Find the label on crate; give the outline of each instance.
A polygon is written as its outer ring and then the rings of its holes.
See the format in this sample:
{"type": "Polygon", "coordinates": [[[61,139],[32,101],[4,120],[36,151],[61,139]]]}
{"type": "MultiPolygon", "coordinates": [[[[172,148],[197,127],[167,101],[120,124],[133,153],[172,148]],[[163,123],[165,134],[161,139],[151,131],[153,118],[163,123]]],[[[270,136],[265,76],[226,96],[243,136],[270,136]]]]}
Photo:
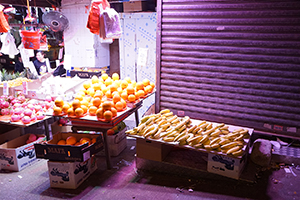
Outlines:
{"type": "Polygon", "coordinates": [[[24,95],[28,95],[28,83],[26,82],[22,82],[22,90],[24,95]]]}

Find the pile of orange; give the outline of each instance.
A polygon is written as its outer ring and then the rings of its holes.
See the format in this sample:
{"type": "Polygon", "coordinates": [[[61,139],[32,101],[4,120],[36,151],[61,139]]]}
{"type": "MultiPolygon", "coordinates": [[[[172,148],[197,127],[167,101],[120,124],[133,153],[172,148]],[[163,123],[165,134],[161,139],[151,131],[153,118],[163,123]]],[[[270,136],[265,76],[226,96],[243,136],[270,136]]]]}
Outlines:
{"type": "Polygon", "coordinates": [[[77,140],[74,136],[70,136],[65,139],[62,139],[57,142],[57,145],[71,145],[78,146],[83,144],[87,142],[88,142],[89,145],[94,144],[96,142],[96,138],[91,139],[87,137],[82,137],[78,142],[77,140]]]}
{"type": "Polygon", "coordinates": [[[117,116],[117,112],[125,111],[127,107],[127,103],[134,103],[141,98],[143,98],[148,94],[152,92],[155,86],[155,84],[151,82],[147,79],[139,82],[133,81],[127,76],[124,80],[120,80],[119,74],[115,73],[110,77],[107,73],[102,73],[101,77],[94,76],[90,79],[85,81],[82,86],[79,90],[75,95],[73,101],[69,103],[68,102],[64,102],[58,97],[55,101],[55,106],[53,109],[54,115],[66,114],[72,116],[81,117],[86,114],[93,116],[97,116],[98,119],[104,119],[107,121],[111,120],[113,117],[117,116]]]}

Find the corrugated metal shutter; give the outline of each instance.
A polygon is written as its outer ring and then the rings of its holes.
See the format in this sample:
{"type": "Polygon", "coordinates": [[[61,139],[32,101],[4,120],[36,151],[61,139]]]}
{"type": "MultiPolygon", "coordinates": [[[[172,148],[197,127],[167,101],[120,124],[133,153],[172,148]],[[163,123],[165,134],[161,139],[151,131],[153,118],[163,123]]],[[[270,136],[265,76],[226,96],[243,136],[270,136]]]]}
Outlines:
{"type": "Polygon", "coordinates": [[[187,115],[193,118],[252,127],[259,130],[300,137],[300,21],[300,1],[223,1],[213,0],[209,1],[199,0],[158,0],[157,62],[157,85],[156,112],[162,109],[168,108],[178,115],[187,115]]]}

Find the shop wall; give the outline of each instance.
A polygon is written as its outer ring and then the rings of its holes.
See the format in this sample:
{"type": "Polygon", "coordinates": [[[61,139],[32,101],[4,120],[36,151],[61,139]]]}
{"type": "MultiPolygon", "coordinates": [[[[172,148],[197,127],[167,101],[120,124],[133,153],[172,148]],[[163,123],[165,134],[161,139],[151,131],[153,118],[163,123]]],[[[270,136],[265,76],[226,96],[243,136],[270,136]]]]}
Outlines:
{"type": "Polygon", "coordinates": [[[66,0],[62,0],[61,12],[69,19],[69,28],[65,30],[64,35],[65,50],[65,54],[71,55],[72,57],[71,65],[75,67],[100,67],[109,66],[110,62],[109,49],[109,43],[101,43],[99,36],[91,33],[86,27],[91,1],[87,0],[78,1],[66,0]]]}
{"type": "MultiPolygon", "coordinates": [[[[120,13],[120,18],[122,30],[123,31],[122,36],[119,40],[120,56],[120,75],[122,79],[129,76],[132,80],[141,81],[146,78],[155,83],[156,81],[156,25],[156,12],[141,12],[139,13],[120,13]]],[[[144,101],[143,106],[139,111],[140,118],[155,101],[155,95],[153,95],[144,101]]]]}

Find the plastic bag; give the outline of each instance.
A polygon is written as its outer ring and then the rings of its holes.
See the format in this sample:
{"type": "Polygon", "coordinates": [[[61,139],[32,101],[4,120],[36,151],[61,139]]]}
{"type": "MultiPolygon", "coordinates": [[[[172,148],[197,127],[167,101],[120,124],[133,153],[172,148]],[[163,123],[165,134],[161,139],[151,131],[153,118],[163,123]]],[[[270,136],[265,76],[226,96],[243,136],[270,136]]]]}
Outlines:
{"type": "Polygon", "coordinates": [[[87,27],[90,31],[91,33],[95,34],[99,34],[100,32],[100,7],[101,5],[103,9],[110,8],[110,5],[107,0],[93,0],[91,6],[89,13],[87,25],[87,27]]]}
{"type": "Polygon", "coordinates": [[[112,8],[106,8],[101,14],[102,17],[103,15],[104,33],[102,38],[105,39],[115,39],[120,38],[122,33],[120,23],[119,14],[112,8]]]}
{"type": "Polygon", "coordinates": [[[4,32],[5,33],[9,31],[10,29],[7,19],[6,20],[4,13],[3,14],[4,5],[3,7],[0,3],[0,32],[4,32]]]}

